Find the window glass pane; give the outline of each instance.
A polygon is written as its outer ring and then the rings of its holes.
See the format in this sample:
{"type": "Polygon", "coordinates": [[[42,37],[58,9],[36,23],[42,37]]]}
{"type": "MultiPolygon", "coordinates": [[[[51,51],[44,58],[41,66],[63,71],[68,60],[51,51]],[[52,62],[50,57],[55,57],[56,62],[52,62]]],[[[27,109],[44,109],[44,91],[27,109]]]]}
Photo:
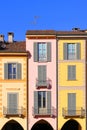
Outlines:
{"type": "Polygon", "coordinates": [[[13,79],[12,74],[8,74],[8,79],[12,79],[12,77],[13,79]]]}
{"type": "Polygon", "coordinates": [[[16,79],[16,75],[13,75],[13,79],[16,79]]]}
{"type": "Polygon", "coordinates": [[[8,64],[8,79],[16,79],[16,64],[12,63],[13,64],[8,64]]]}
{"type": "Polygon", "coordinates": [[[47,107],[46,106],[46,92],[43,92],[43,108],[47,107]]]}
{"type": "Polygon", "coordinates": [[[16,74],[16,68],[17,67],[13,68],[13,74],[16,74]]]}
{"type": "Polygon", "coordinates": [[[8,64],[8,74],[12,74],[12,64],[8,64]]]}
{"type": "Polygon", "coordinates": [[[76,44],[72,43],[74,44],[70,43],[68,45],[68,59],[75,59],[76,57],[76,44]]]}
{"type": "Polygon", "coordinates": [[[38,46],[38,50],[39,56],[38,54],[39,58],[38,56],[39,60],[39,61],[43,61],[47,59],[47,44],[45,43],[39,43],[38,46]]]}
{"type": "Polygon", "coordinates": [[[38,92],[38,107],[41,108],[41,92],[38,92]]]}

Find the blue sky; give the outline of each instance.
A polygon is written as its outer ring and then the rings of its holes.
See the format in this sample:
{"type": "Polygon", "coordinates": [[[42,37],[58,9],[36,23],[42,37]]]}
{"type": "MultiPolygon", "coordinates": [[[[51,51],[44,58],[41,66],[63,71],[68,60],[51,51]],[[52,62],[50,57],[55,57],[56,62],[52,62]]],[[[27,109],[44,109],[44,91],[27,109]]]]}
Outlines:
{"type": "Polygon", "coordinates": [[[7,33],[10,32],[14,32],[14,40],[25,40],[25,36],[26,30],[41,29],[45,29],[64,30],[70,30],[74,27],[78,27],[82,29],[87,29],[87,0],[2,0],[4,1],[0,1],[0,34],[4,34],[5,36],[6,41],[7,39],[7,33]]]}

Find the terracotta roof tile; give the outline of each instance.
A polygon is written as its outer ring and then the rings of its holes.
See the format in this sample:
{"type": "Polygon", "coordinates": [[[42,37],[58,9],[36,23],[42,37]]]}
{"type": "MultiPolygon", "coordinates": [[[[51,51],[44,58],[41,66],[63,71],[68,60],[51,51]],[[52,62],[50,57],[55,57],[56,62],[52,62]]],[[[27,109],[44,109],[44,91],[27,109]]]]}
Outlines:
{"type": "Polygon", "coordinates": [[[56,31],[54,30],[27,30],[26,33],[26,35],[52,35],[56,34],[56,31]]]}
{"type": "MultiPolygon", "coordinates": [[[[5,42],[5,43],[2,43],[2,44],[5,44],[6,45],[6,48],[3,49],[1,47],[0,52],[26,52],[26,42],[25,41],[21,41],[19,42],[19,41],[18,42],[8,43],[5,42]]],[[[0,43],[1,44],[1,43],[0,43]]]]}
{"type": "Polygon", "coordinates": [[[80,30],[72,31],[74,30],[70,31],[63,31],[49,30],[27,30],[26,33],[26,35],[87,35],[87,34],[86,30],[80,30]]]}

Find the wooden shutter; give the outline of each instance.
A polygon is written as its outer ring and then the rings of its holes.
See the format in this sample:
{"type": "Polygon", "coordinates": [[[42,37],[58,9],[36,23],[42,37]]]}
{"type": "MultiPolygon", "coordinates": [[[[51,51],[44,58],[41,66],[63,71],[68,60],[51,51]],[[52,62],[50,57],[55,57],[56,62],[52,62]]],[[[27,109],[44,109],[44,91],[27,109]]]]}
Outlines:
{"type": "Polygon", "coordinates": [[[64,60],[67,60],[67,43],[64,43],[63,46],[63,56],[64,60]]]}
{"type": "Polygon", "coordinates": [[[34,115],[38,114],[38,91],[34,91],[34,115]]]}
{"type": "Polygon", "coordinates": [[[34,52],[34,62],[37,62],[38,60],[38,43],[35,42],[34,45],[34,50],[33,48],[34,52]]]}
{"type": "Polygon", "coordinates": [[[47,91],[47,114],[51,114],[51,92],[49,91],[47,91]]]}
{"type": "Polygon", "coordinates": [[[21,63],[17,63],[17,79],[21,79],[22,77],[22,72],[21,63]]]}
{"type": "Polygon", "coordinates": [[[51,60],[51,43],[49,41],[47,44],[47,61],[50,62],[51,60]]]}
{"type": "Polygon", "coordinates": [[[47,85],[46,84],[46,66],[44,65],[42,66],[38,66],[38,86],[42,85],[41,86],[47,85]]]}
{"type": "Polygon", "coordinates": [[[17,99],[18,101],[17,97],[18,99],[18,94],[16,93],[9,93],[7,96],[7,101],[8,105],[7,103],[8,107],[8,113],[11,114],[17,114],[18,113],[17,109],[18,111],[18,103],[17,99]]]}
{"type": "Polygon", "coordinates": [[[8,79],[8,63],[5,63],[4,66],[4,79],[8,79]]]}
{"type": "Polygon", "coordinates": [[[68,80],[75,80],[76,78],[76,66],[74,65],[69,65],[68,68],[68,80]]]}
{"type": "Polygon", "coordinates": [[[75,115],[76,111],[76,93],[68,93],[68,114],[71,115],[75,115]]]}
{"type": "Polygon", "coordinates": [[[82,44],[78,43],[76,45],[76,51],[77,59],[81,59],[81,45],[82,44]]]}

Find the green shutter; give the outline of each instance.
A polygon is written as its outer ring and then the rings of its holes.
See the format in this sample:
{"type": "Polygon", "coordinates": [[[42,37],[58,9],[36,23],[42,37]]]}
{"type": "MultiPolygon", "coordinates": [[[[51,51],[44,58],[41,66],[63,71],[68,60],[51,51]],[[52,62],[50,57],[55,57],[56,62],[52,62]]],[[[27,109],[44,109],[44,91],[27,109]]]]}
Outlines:
{"type": "Polygon", "coordinates": [[[22,77],[22,72],[21,63],[17,63],[17,79],[21,79],[22,77]]]}
{"type": "Polygon", "coordinates": [[[35,42],[34,45],[34,62],[38,61],[38,43],[35,42]]]}
{"type": "Polygon", "coordinates": [[[40,66],[42,65],[38,66],[38,86],[44,86],[45,84],[45,87],[47,82],[46,81],[46,66],[44,65],[40,66]]]}
{"type": "Polygon", "coordinates": [[[82,44],[78,43],[76,45],[76,51],[77,49],[76,53],[77,55],[77,59],[81,59],[81,45],[82,44]]]}
{"type": "Polygon", "coordinates": [[[46,66],[45,65],[41,67],[44,67],[42,68],[43,72],[42,71],[43,75],[43,86],[46,86],[47,84],[46,78],[46,74],[47,70],[46,72],[46,66]]]}
{"type": "Polygon", "coordinates": [[[34,91],[34,113],[35,115],[38,114],[38,91],[34,91]]]}
{"type": "Polygon", "coordinates": [[[49,41],[47,44],[47,61],[50,62],[51,60],[51,43],[49,41]]]}
{"type": "Polygon", "coordinates": [[[71,115],[75,115],[76,111],[76,93],[68,93],[68,114],[71,115]]]}
{"type": "Polygon", "coordinates": [[[47,91],[47,114],[51,114],[51,92],[49,91],[47,91]]]}
{"type": "Polygon", "coordinates": [[[76,66],[74,65],[69,65],[68,68],[68,80],[75,80],[76,78],[76,66]]]}
{"type": "Polygon", "coordinates": [[[63,56],[64,60],[67,60],[67,43],[64,43],[63,46],[63,56]]]}
{"type": "Polygon", "coordinates": [[[4,79],[8,79],[8,63],[5,63],[4,66],[4,79]]]}
{"type": "Polygon", "coordinates": [[[74,64],[72,67],[72,80],[75,80],[76,78],[76,66],[74,64]]]}
{"type": "Polygon", "coordinates": [[[17,109],[18,111],[18,100],[17,102],[18,98],[18,94],[16,93],[9,93],[7,96],[7,101],[8,105],[7,103],[8,107],[8,113],[11,114],[17,114],[18,113],[17,109]]]}
{"type": "Polygon", "coordinates": [[[71,72],[71,66],[69,64],[68,69],[68,80],[71,80],[72,79],[71,72]]]}

